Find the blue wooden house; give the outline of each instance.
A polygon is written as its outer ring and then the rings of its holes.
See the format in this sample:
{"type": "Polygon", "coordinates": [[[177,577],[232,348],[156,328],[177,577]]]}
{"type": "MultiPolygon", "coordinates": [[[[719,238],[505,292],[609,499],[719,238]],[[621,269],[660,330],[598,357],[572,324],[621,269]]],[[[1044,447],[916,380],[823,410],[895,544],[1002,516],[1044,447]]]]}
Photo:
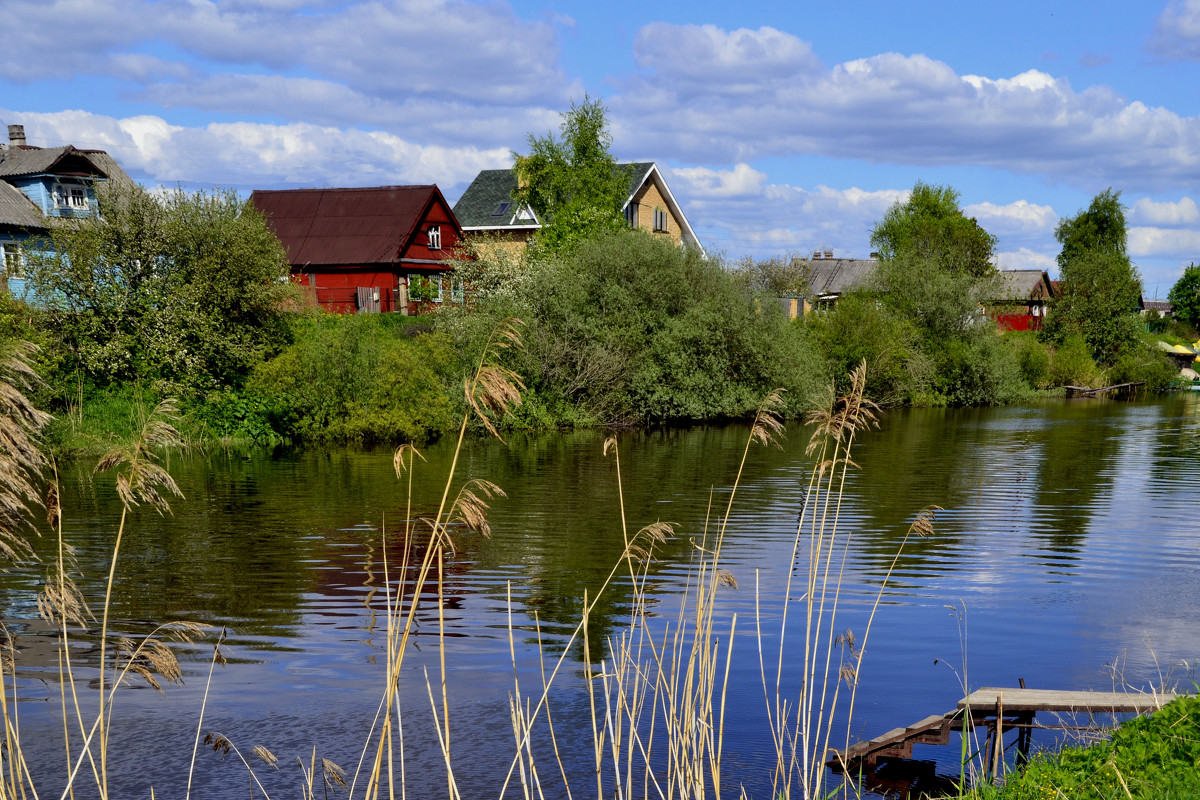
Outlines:
{"type": "Polygon", "coordinates": [[[23,125],[8,125],[9,143],[0,145],[0,267],[9,292],[18,297],[25,296],[25,258],[30,249],[41,246],[51,226],[58,221],[91,217],[99,211],[95,190],[98,183],[114,180],[131,183],[131,179],[104,150],[79,150],[71,145],[52,148],[44,148],[27,145],[23,125]]]}

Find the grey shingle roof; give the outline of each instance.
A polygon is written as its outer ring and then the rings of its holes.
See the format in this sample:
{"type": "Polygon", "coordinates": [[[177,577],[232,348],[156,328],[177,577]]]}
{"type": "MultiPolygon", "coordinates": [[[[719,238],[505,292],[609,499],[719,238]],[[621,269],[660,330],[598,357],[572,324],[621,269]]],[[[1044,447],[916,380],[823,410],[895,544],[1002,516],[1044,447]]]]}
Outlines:
{"type": "Polygon", "coordinates": [[[101,150],[83,150],[82,153],[99,169],[105,174],[110,182],[125,187],[130,187],[136,184],[133,180],[108,152],[101,150]]]}
{"type": "Polygon", "coordinates": [[[71,172],[82,170],[102,178],[107,177],[107,173],[96,162],[91,160],[88,153],[76,150],[72,145],[54,148],[12,147],[0,151],[0,177],[17,177],[58,171],[66,166],[71,172]]]}
{"type": "Polygon", "coordinates": [[[1000,283],[998,291],[999,300],[1027,300],[1031,298],[1040,281],[1047,281],[1045,291],[1049,293],[1050,289],[1047,274],[1042,270],[1024,269],[1026,270],[1004,270],[1000,272],[1000,283]]]}
{"type": "Polygon", "coordinates": [[[39,208],[17,188],[0,180],[0,226],[17,228],[24,230],[46,230],[46,223],[39,208]]]}
{"type": "Polygon", "coordinates": [[[461,226],[470,228],[539,227],[535,219],[520,219],[518,205],[512,201],[512,192],[518,186],[514,169],[485,170],[480,172],[454,206],[453,211],[461,226]]]}
{"type": "Polygon", "coordinates": [[[854,289],[867,287],[876,273],[878,262],[873,259],[815,259],[811,262],[812,268],[810,279],[810,286],[813,294],[818,296],[827,295],[839,295],[854,289]]]}

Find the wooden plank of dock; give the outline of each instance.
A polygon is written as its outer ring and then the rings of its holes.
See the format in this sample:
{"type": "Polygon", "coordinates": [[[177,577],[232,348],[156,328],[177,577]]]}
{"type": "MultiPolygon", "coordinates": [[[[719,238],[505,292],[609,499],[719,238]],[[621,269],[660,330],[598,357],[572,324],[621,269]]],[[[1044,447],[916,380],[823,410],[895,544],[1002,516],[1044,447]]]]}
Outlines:
{"type": "MultiPolygon", "coordinates": [[[[910,726],[894,729],[872,739],[856,743],[843,751],[834,750],[826,765],[838,772],[864,767],[873,767],[880,758],[911,758],[913,745],[919,743],[948,744],[951,729],[961,729],[963,725],[995,727],[997,720],[997,711],[1002,708],[1004,729],[1032,727],[1033,719],[1037,712],[1106,714],[1129,713],[1140,714],[1153,712],[1176,697],[1174,693],[1143,694],[1118,692],[1074,691],[987,687],[975,691],[958,702],[956,708],[943,714],[933,715],[910,726]]],[[[1039,727],[1058,727],[1053,724],[1039,727]]]]}
{"type": "Polygon", "coordinates": [[[1119,692],[1075,691],[988,687],[980,689],[959,701],[957,709],[994,709],[1002,697],[1005,714],[1041,711],[1067,713],[1072,711],[1098,713],[1150,713],[1175,699],[1175,693],[1146,694],[1119,692]]]}

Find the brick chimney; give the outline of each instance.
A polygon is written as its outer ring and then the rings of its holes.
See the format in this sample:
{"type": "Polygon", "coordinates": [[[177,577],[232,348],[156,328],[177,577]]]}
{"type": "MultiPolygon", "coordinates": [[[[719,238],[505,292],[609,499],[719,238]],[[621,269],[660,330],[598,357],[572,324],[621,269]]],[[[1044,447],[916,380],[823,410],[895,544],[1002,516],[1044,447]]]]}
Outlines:
{"type": "Polygon", "coordinates": [[[10,145],[14,147],[22,147],[26,145],[26,138],[23,124],[10,124],[8,127],[8,132],[10,145]]]}

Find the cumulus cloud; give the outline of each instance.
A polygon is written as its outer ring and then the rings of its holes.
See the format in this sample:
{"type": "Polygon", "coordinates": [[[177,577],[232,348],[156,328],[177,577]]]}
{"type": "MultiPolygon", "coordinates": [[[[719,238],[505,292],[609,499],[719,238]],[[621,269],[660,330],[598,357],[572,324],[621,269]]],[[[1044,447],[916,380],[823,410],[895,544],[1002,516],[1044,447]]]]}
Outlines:
{"type": "Polygon", "coordinates": [[[1165,227],[1177,227],[1191,225],[1200,225],[1200,208],[1192,198],[1186,196],[1178,201],[1154,201],[1147,198],[1140,198],[1131,205],[1127,216],[1127,222],[1143,225],[1165,227]]]}
{"type": "MultiPolygon", "coordinates": [[[[235,74],[262,70],[340,82],[351,90],[390,100],[432,96],[503,106],[537,103],[562,104],[573,87],[558,65],[558,43],[553,23],[523,21],[505,4],[478,5],[460,0],[357,0],[335,4],[281,0],[9,0],[5,14],[20,20],[21,36],[7,37],[0,55],[0,77],[21,82],[99,74],[139,83],[181,78],[187,64],[199,58],[209,72],[231,71],[235,74]],[[173,54],[173,62],[160,55],[154,63],[134,54],[148,46],[173,54]]],[[[174,91],[184,103],[191,84],[182,79],[174,91]]]]}
{"type": "Polygon", "coordinates": [[[763,173],[742,162],[727,170],[698,167],[678,167],[664,171],[676,197],[680,199],[703,242],[736,257],[745,255],[764,257],[790,251],[806,255],[817,249],[833,249],[840,256],[867,257],[870,235],[875,223],[893,203],[908,195],[904,190],[867,191],[858,188],[838,189],[822,186],[809,190],[784,184],[770,184],[763,173]]]}
{"type": "Polygon", "coordinates": [[[1192,258],[1200,258],[1200,230],[1175,229],[1146,226],[1130,227],[1128,233],[1127,250],[1132,257],[1177,257],[1181,254],[1197,254],[1192,258]]]}
{"type": "Polygon", "coordinates": [[[77,111],[41,114],[4,112],[5,119],[24,124],[31,143],[71,142],[78,145],[109,150],[134,178],[150,183],[202,182],[247,189],[298,186],[346,186],[437,183],[446,191],[469,182],[482,169],[503,167],[511,162],[509,150],[417,144],[390,133],[342,129],[305,123],[271,124],[243,122],[211,124],[199,127],[175,126],[156,116],[139,116],[119,119],[77,111]]]}
{"type": "Polygon", "coordinates": [[[1102,85],[1075,91],[1067,81],[1034,69],[1006,79],[957,74],[949,65],[922,55],[882,54],[822,68],[807,43],[790,34],[768,28],[727,32],[712,27],[658,24],[643,27],[634,46],[639,71],[625,82],[610,104],[641,144],[694,163],[733,163],[769,157],[812,155],[901,164],[990,166],[1017,173],[1044,175],[1090,190],[1114,184],[1145,192],[1195,184],[1200,178],[1200,119],[1130,101],[1102,85]]]}
{"type": "Polygon", "coordinates": [[[1013,251],[998,251],[995,256],[995,264],[1000,269],[1039,269],[1054,273],[1057,269],[1057,262],[1054,254],[1034,250],[1027,248],[1020,248],[1013,251]]]}
{"type": "Polygon", "coordinates": [[[988,202],[968,205],[963,208],[964,215],[976,218],[983,227],[994,235],[1012,235],[1044,237],[1052,233],[1058,222],[1058,216],[1052,207],[1031,203],[1025,200],[1020,200],[1006,205],[998,205],[988,202]]]}
{"type": "Polygon", "coordinates": [[[1157,20],[1154,32],[1148,44],[1150,51],[1167,59],[1189,61],[1200,60],[1200,0],[1171,0],[1157,20]]]}

